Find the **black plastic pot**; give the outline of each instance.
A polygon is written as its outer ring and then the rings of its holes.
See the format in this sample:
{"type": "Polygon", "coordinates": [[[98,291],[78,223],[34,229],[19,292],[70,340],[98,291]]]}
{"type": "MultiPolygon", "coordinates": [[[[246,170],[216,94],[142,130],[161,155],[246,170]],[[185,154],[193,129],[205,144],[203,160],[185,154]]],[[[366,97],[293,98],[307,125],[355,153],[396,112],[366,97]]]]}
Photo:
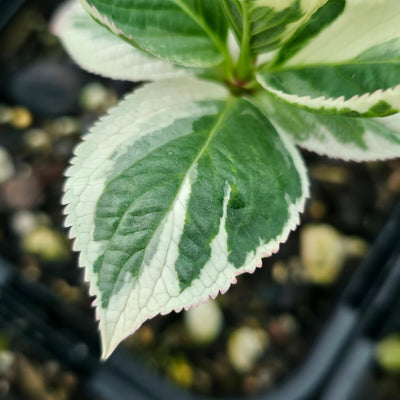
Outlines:
{"type": "MultiPolygon", "coordinates": [[[[375,343],[397,324],[400,311],[400,205],[379,236],[363,264],[352,278],[318,340],[300,369],[282,385],[274,390],[252,398],[256,400],[379,400],[371,392],[365,393],[367,379],[373,367],[373,354],[375,343]]],[[[80,312],[57,298],[42,285],[30,283],[20,276],[6,260],[0,260],[0,327],[12,332],[13,340],[33,348],[44,356],[56,359],[64,366],[71,369],[84,378],[83,396],[89,395],[101,400],[161,400],[180,399],[195,400],[203,398],[174,387],[159,376],[154,374],[122,349],[117,350],[107,362],[102,364],[98,361],[99,349],[96,327],[80,312]],[[13,325],[13,321],[24,321],[23,326],[13,325]]]]}

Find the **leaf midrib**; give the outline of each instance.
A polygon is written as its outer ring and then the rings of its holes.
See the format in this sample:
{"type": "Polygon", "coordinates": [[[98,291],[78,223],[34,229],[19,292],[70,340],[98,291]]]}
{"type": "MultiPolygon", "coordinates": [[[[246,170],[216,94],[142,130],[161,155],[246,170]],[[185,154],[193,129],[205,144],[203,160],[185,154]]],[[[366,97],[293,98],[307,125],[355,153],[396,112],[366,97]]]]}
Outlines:
{"type": "MultiPolygon", "coordinates": [[[[227,114],[234,103],[236,99],[232,97],[228,99],[224,108],[221,112],[214,126],[211,130],[207,139],[205,143],[187,170],[187,171],[183,178],[181,183],[178,188],[175,196],[171,202],[170,207],[166,211],[163,218],[161,219],[160,223],[153,232],[147,243],[148,244],[151,242],[156,232],[158,227],[162,224],[165,218],[171,210],[181,190],[186,177],[191,171],[205,152],[213,139],[219,128],[222,124],[227,114]]],[[[108,252],[109,246],[117,232],[124,217],[129,211],[130,207],[129,206],[121,216],[116,227],[112,236],[107,240],[107,244],[104,251],[104,255],[108,252]]],[[[119,269],[118,276],[123,269],[126,263],[119,269]]],[[[146,255],[147,245],[144,251],[143,258],[144,259],[146,255]]],[[[118,179],[118,176],[106,185],[108,186],[116,179],[118,179]]],[[[137,277],[140,273],[141,267],[137,273],[137,277]]],[[[114,292],[115,285],[114,283],[112,292],[114,292]]],[[[125,172],[123,171],[119,176],[125,172]]],[[[110,297],[111,299],[112,295],[111,293],[110,297]]],[[[130,167],[126,168],[129,169],[130,167]]]]}

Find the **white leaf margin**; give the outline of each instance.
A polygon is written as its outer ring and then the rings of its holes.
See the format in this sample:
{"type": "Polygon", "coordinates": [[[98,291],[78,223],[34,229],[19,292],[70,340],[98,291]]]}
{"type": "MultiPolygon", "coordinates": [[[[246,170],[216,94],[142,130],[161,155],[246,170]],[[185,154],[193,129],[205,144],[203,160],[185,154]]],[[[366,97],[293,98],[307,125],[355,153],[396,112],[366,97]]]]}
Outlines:
{"type": "MultiPolygon", "coordinates": [[[[324,136],[324,140],[322,141],[311,135],[310,138],[304,141],[299,140],[295,140],[298,146],[306,150],[314,152],[320,155],[324,155],[330,158],[348,161],[363,162],[379,161],[400,158],[400,143],[397,147],[392,143],[366,127],[363,140],[368,149],[364,150],[351,143],[339,143],[328,130],[321,130],[320,134],[324,136]]],[[[400,141],[400,113],[398,113],[387,117],[373,118],[371,120],[386,126],[394,131],[398,133],[400,141]]],[[[275,127],[279,130],[278,126],[275,127]]]]}
{"type": "MultiPolygon", "coordinates": [[[[269,116],[271,122],[277,131],[282,135],[287,135],[300,147],[306,150],[314,152],[320,155],[335,159],[339,159],[347,161],[364,162],[400,158],[400,143],[397,146],[392,142],[371,129],[370,121],[381,125],[392,131],[393,135],[398,135],[399,141],[400,142],[400,112],[389,116],[376,118],[360,118],[330,115],[320,115],[300,109],[291,111],[287,110],[293,123],[293,119],[297,114],[304,126],[303,128],[310,132],[308,137],[302,140],[298,139],[290,132],[282,126],[277,117],[278,113],[282,113],[282,106],[270,95],[263,93],[257,96],[255,100],[260,109],[269,116]],[[352,143],[342,143],[335,138],[334,134],[330,132],[327,126],[319,122],[319,117],[326,118],[338,118],[352,120],[353,118],[359,121],[365,129],[363,139],[367,149],[363,149],[352,143]]],[[[284,105],[292,108],[292,105],[284,105]]]]}
{"type": "Polygon", "coordinates": [[[356,95],[346,100],[344,96],[336,98],[329,98],[322,96],[317,97],[293,95],[274,88],[267,84],[260,73],[257,73],[257,80],[265,90],[266,90],[277,98],[291,104],[310,111],[314,111],[323,114],[346,114],[350,110],[357,113],[361,116],[367,115],[374,106],[383,101],[389,104],[395,110],[400,111],[400,84],[385,90],[379,89],[374,92],[361,95],[356,95]]]}
{"type": "Polygon", "coordinates": [[[229,263],[225,225],[229,188],[227,188],[222,219],[219,232],[211,244],[211,258],[203,268],[200,277],[193,282],[192,286],[181,292],[174,265],[178,255],[177,244],[183,229],[185,209],[190,193],[190,178],[188,174],[171,211],[166,217],[161,227],[160,241],[156,253],[151,260],[151,268],[142,268],[139,280],[134,282],[132,276],[125,276],[126,282],[116,296],[112,296],[107,310],[101,307],[101,294],[96,284],[97,278],[93,271],[93,264],[102,252],[104,243],[93,241],[94,223],[97,202],[103,191],[107,172],[114,167],[110,156],[116,148],[123,148],[134,139],[165,126],[169,126],[175,119],[207,111],[199,109],[197,101],[210,100],[226,100],[229,95],[223,87],[213,83],[188,78],[164,80],[147,85],[126,98],[96,125],[77,148],[72,163],[66,174],[69,178],[66,183],[64,199],[66,217],[65,225],[70,227],[70,237],[75,238],[74,250],[80,251],[79,265],[85,268],[85,279],[90,282],[90,294],[96,296],[94,303],[102,339],[103,358],[107,358],[120,342],[140,327],[144,321],[156,315],[189,308],[227,291],[230,286],[236,282],[236,276],[244,272],[252,272],[261,265],[262,258],[278,251],[280,243],[285,242],[290,232],[299,225],[299,213],[304,210],[306,199],[309,195],[309,181],[303,160],[291,140],[284,134],[280,135],[289,154],[292,158],[301,180],[302,195],[296,202],[289,205],[289,218],[281,233],[269,243],[261,243],[256,252],[248,254],[243,267],[238,269],[229,263]],[[135,290],[131,290],[140,279],[144,279],[145,284],[135,290]],[[159,260],[169,259],[167,266],[163,268],[159,260]],[[177,215],[181,225],[170,223],[177,215]],[[157,283],[149,287],[148,282],[154,282],[154,275],[157,283]],[[159,308],[160,300],[165,303],[159,308]]]}
{"type": "Polygon", "coordinates": [[[75,62],[88,71],[108,78],[131,81],[152,81],[190,75],[194,72],[175,65],[160,59],[132,46],[121,38],[116,36],[100,25],[87,13],[77,0],[68,0],[58,8],[50,24],[50,29],[53,34],[59,37],[64,47],[75,62]]]}

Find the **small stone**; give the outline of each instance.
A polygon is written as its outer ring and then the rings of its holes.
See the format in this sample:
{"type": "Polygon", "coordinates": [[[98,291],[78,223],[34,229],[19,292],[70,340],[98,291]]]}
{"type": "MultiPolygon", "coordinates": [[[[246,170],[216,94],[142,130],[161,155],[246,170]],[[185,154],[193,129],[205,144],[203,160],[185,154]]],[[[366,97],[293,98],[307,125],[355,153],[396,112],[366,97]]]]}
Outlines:
{"type": "Polygon", "coordinates": [[[68,117],[60,117],[53,120],[46,126],[46,130],[47,130],[55,137],[59,138],[71,136],[76,134],[80,132],[82,128],[80,122],[76,118],[68,117]]]}
{"type": "Polygon", "coordinates": [[[0,376],[4,376],[5,375],[9,372],[13,365],[15,361],[15,355],[11,351],[5,350],[1,350],[0,353],[0,376]]]}
{"type": "Polygon", "coordinates": [[[284,344],[298,329],[298,325],[296,321],[292,315],[288,314],[284,314],[270,322],[268,327],[268,331],[272,340],[279,344],[284,344]]]}
{"type": "Polygon", "coordinates": [[[241,327],[233,332],[230,336],[228,342],[228,356],[231,364],[238,372],[243,373],[251,371],[255,365],[255,364],[265,351],[269,344],[269,338],[266,332],[260,329],[247,327],[241,327]]]}
{"type": "Polygon", "coordinates": [[[26,147],[30,150],[34,152],[42,152],[46,153],[50,152],[52,146],[52,142],[50,137],[47,132],[41,129],[29,129],[24,135],[23,139],[26,147]]]}
{"type": "Polygon", "coordinates": [[[308,212],[311,218],[314,219],[320,219],[324,217],[326,215],[327,211],[326,205],[322,201],[314,200],[309,202],[308,208],[308,212]]]}
{"type": "Polygon", "coordinates": [[[154,341],[154,333],[151,327],[145,325],[143,326],[142,326],[138,332],[138,336],[141,344],[145,346],[147,346],[153,343],[154,341]]]}
{"type": "Polygon", "coordinates": [[[39,180],[32,172],[31,168],[27,168],[19,172],[10,179],[5,182],[2,188],[2,196],[5,204],[12,209],[30,209],[39,205],[43,199],[41,187],[39,180]]]}
{"type": "Polygon", "coordinates": [[[13,110],[9,107],[5,105],[0,104],[0,124],[10,123],[13,117],[13,110]]]}
{"type": "Polygon", "coordinates": [[[71,114],[75,112],[78,106],[77,99],[79,95],[80,83],[80,76],[73,67],[67,66],[43,59],[26,65],[22,68],[11,75],[9,85],[9,93],[7,93],[14,103],[23,105],[37,115],[45,117],[52,117],[71,114]]]}
{"type": "Polygon", "coordinates": [[[288,279],[289,275],[288,269],[286,265],[283,261],[278,261],[273,264],[272,269],[272,276],[275,282],[282,284],[286,283],[288,279]]]}
{"type": "Polygon", "coordinates": [[[22,210],[14,213],[11,218],[11,227],[14,233],[21,236],[24,236],[30,232],[38,226],[38,220],[37,216],[33,213],[27,210],[22,210]]]}
{"type": "Polygon", "coordinates": [[[15,172],[15,168],[11,157],[7,151],[7,150],[2,147],[0,147],[0,184],[6,181],[11,178],[14,174],[15,172]]]}
{"type": "Polygon", "coordinates": [[[16,361],[16,366],[17,374],[16,381],[18,388],[19,392],[21,393],[22,397],[31,400],[54,400],[54,398],[49,394],[47,389],[45,380],[43,375],[40,370],[29,361],[29,360],[20,355],[16,361]]]}
{"type": "Polygon", "coordinates": [[[200,304],[196,307],[194,307],[187,311],[184,316],[185,325],[193,340],[198,343],[209,343],[215,340],[221,332],[223,325],[223,316],[218,304],[217,301],[211,299],[205,303],[200,304]]]}
{"type": "Polygon", "coordinates": [[[189,388],[193,383],[194,376],[193,369],[184,357],[180,356],[171,360],[168,366],[167,371],[169,377],[175,382],[179,385],[185,388],[189,388]]]}
{"type": "Polygon", "coordinates": [[[106,109],[115,104],[117,99],[115,94],[106,88],[101,84],[97,82],[86,84],[81,91],[80,98],[80,102],[83,108],[90,111],[101,111],[106,109]]]}
{"type": "Polygon", "coordinates": [[[387,371],[395,373],[400,373],[400,334],[394,334],[387,337],[380,342],[377,346],[375,352],[376,358],[380,366],[387,371]]]}
{"type": "Polygon", "coordinates": [[[314,166],[310,168],[310,175],[314,178],[320,181],[333,184],[344,184],[349,178],[348,170],[344,167],[332,165],[320,164],[314,166]]]}
{"type": "Polygon", "coordinates": [[[23,107],[15,107],[12,111],[12,117],[10,121],[10,124],[14,127],[18,129],[25,129],[32,125],[33,119],[33,117],[31,113],[27,108],[23,107]]]}
{"type": "Polygon", "coordinates": [[[325,285],[334,282],[337,278],[343,266],[346,256],[346,252],[342,235],[329,225],[322,224],[320,225],[309,225],[301,229],[300,238],[300,248],[301,260],[304,267],[310,280],[315,283],[325,285]]]}
{"type": "Polygon", "coordinates": [[[65,237],[58,232],[48,227],[43,226],[37,228],[30,232],[23,238],[22,247],[26,252],[36,255],[47,261],[65,260],[69,256],[69,252],[65,237]]]}

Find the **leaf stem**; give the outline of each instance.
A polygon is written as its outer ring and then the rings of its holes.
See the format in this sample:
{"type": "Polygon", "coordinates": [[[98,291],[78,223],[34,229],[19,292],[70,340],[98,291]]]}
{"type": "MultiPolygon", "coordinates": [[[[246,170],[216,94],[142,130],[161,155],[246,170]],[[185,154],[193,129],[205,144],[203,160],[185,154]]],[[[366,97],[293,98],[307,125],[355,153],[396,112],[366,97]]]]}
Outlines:
{"type": "Polygon", "coordinates": [[[248,6],[244,1],[240,1],[242,9],[242,34],[240,46],[240,53],[238,62],[236,68],[236,77],[239,81],[244,82],[251,80],[253,73],[252,58],[250,52],[251,28],[250,21],[250,17],[249,13],[248,6]]]}

